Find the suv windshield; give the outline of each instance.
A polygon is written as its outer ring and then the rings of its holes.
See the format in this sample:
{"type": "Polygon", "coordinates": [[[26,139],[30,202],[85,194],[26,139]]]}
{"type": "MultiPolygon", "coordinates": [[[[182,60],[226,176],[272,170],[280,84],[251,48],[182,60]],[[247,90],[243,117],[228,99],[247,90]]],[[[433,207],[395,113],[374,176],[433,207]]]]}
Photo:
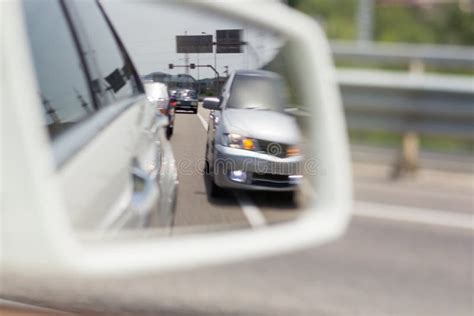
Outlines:
{"type": "Polygon", "coordinates": [[[248,109],[268,109],[276,111],[283,111],[287,100],[285,93],[286,89],[283,80],[277,77],[236,75],[232,84],[230,91],[230,95],[227,107],[231,108],[248,109]]]}

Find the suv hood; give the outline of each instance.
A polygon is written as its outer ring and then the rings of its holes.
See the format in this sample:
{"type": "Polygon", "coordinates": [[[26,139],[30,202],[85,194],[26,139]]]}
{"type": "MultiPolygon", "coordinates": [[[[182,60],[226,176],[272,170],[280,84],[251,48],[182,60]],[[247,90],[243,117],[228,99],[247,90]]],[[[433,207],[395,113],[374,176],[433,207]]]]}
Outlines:
{"type": "Polygon", "coordinates": [[[295,119],[291,116],[285,113],[267,110],[247,109],[227,109],[223,111],[222,120],[226,130],[230,133],[235,133],[244,136],[264,140],[286,144],[296,144],[300,142],[301,138],[301,134],[295,119]]]}

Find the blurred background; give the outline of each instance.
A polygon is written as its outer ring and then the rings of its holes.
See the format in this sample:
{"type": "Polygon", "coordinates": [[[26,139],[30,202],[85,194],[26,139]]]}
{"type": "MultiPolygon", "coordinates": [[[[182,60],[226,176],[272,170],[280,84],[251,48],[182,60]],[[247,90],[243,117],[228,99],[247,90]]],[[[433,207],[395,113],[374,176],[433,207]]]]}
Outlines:
{"type": "Polygon", "coordinates": [[[336,1],[320,0],[288,0],[288,5],[317,19],[324,27],[329,38],[341,40],[361,40],[383,42],[426,43],[448,45],[472,45],[474,41],[472,13],[474,4],[469,0],[340,0],[336,1]]]}

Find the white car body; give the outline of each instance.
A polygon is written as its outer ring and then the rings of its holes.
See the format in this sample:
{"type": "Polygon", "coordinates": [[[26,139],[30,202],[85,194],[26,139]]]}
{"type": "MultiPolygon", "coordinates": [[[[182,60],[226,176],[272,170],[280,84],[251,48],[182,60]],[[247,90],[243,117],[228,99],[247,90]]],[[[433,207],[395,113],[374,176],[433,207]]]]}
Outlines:
{"type": "MultiPolygon", "coordinates": [[[[74,228],[85,231],[105,232],[124,228],[149,226],[152,220],[156,225],[166,227],[172,222],[177,173],[174,164],[173,154],[169,145],[162,135],[164,130],[157,127],[167,120],[160,116],[147,100],[142,90],[101,108],[92,110],[86,118],[79,121],[56,136],[48,136],[42,111],[41,101],[35,91],[41,91],[45,95],[44,88],[48,83],[40,82],[45,78],[36,76],[35,69],[40,69],[41,65],[33,65],[34,61],[49,60],[41,51],[50,49],[51,43],[37,43],[30,47],[37,49],[34,53],[27,45],[22,48],[21,61],[13,59],[8,65],[23,65],[18,73],[31,72],[24,81],[21,106],[16,109],[23,118],[22,122],[31,122],[30,131],[35,133],[34,145],[29,147],[33,152],[29,154],[37,157],[37,165],[33,168],[39,172],[46,172],[39,181],[52,181],[67,212],[67,216],[74,228]],[[141,190],[134,186],[136,181],[142,181],[146,184],[141,190]],[[35,150],[45,155],[33,154],[35,150]],[[25,110],[28,114],[21,114],[25,110]]],[[[43,9],[43,23],[28,34],[46,34],[50,28],[55,27],[62,12],[56,4],[41,3],[37,8],[35,2],[28,2],[35,9],[43,9]],[[56,10],[47,10],[51,6],[56,10]]],[[[58,104],[56,110],[56,125],[68,125],[72,119],[58,104]]],[[[18,6],[17,26],[29,26],[20,3],[5,4],[8,9],[18,6]]],[[[52,51],[52,61],[65,70],[76,67],[56,56],[62,56],[60,51],[52,51]]],[[[14,152],[9,150],[3,157],[7,178],[10,170],[17,169],[8,167],[10,163],[16,164],[17,157],[10,157],[14,152]]],[[[34,174],[15,181],[9,183],[12,190],[17,184],[26,187],[34,174]]],[[[9,86],[6,91],[12,91],[12,80],[2,86],[9,86]]],[[[2,117],[13,117],[13,113],[3,112],[2,117]]],[[[103,63],[103,70],[108,72],[110,64],[103,63]]],[[[100,9],[96,7],[96,13],[100,18],[100,9]]],[[[9,120],[4,126],[8,126],[15,120],[9,120]]],[[[107,27],[105,22],[95,26],[107,27]]],[[[52,96],[52,107],[57,97],[52,96]]],[[[90,1],[92,10],[95,3],[90,1]]],[[[34,19],[35,15],[33,11],[30,16],[34,19]]],[[[18,131],[22,128],[18,126],[14,129],[18,131]]],[[[11,141],[16,138],[12,133],[11,141]]],[[[79,26],[75,26],[75,30],[79,31],[79,26]]],[[[62,44],[63,38],[57,44],[62,44]]]]}

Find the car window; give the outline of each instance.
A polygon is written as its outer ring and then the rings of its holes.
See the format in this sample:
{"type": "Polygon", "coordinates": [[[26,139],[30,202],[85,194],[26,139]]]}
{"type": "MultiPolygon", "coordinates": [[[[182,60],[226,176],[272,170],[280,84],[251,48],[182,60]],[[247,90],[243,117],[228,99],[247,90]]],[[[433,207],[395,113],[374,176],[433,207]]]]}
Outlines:
{"type": "Polygon", "coordinates": [[[94,111],[94,106],[84,70],[82,66],[80,57],[77,51],[72,34],[58,1],[50,0],[39,1],[31,0],[25,0],[23,5],[26,24],[26,28],[30,41],[31,50],[39,88],[38,93],[42,100],[46,124],[50,135],[53,139],[72,126],[90,116],[94,111]]]}
{"type": "Polygon", "coordinates": [[[184,91],[180,91],[179,96],[182,98],[197,98],[197,95],[195,91],[191,90],[182,90],[184,91]]]}
{"type": "Polygon", "coordinates": [[[244,108],[267,109],[278,111],[283,111],[287,102],[287,98],[285,94],[285,87],[284,83],[281,79],[277,78],[253,75],[236,75],[230,88],[230,94],[227,106],[229,108],[244,108]]]}
{"type": "Polygon", "coordinates": [[[108,105],[120,100],[131,96],[140,92],[132,74],[132,66],[127,60],[117,43],[111,30],[97,4],[95,1],[75,0],[67,3],[73,22],[78,31],[80,41],[86,61],[90,65],[91,71],[93,92],[100,106],[108,105]]]}

